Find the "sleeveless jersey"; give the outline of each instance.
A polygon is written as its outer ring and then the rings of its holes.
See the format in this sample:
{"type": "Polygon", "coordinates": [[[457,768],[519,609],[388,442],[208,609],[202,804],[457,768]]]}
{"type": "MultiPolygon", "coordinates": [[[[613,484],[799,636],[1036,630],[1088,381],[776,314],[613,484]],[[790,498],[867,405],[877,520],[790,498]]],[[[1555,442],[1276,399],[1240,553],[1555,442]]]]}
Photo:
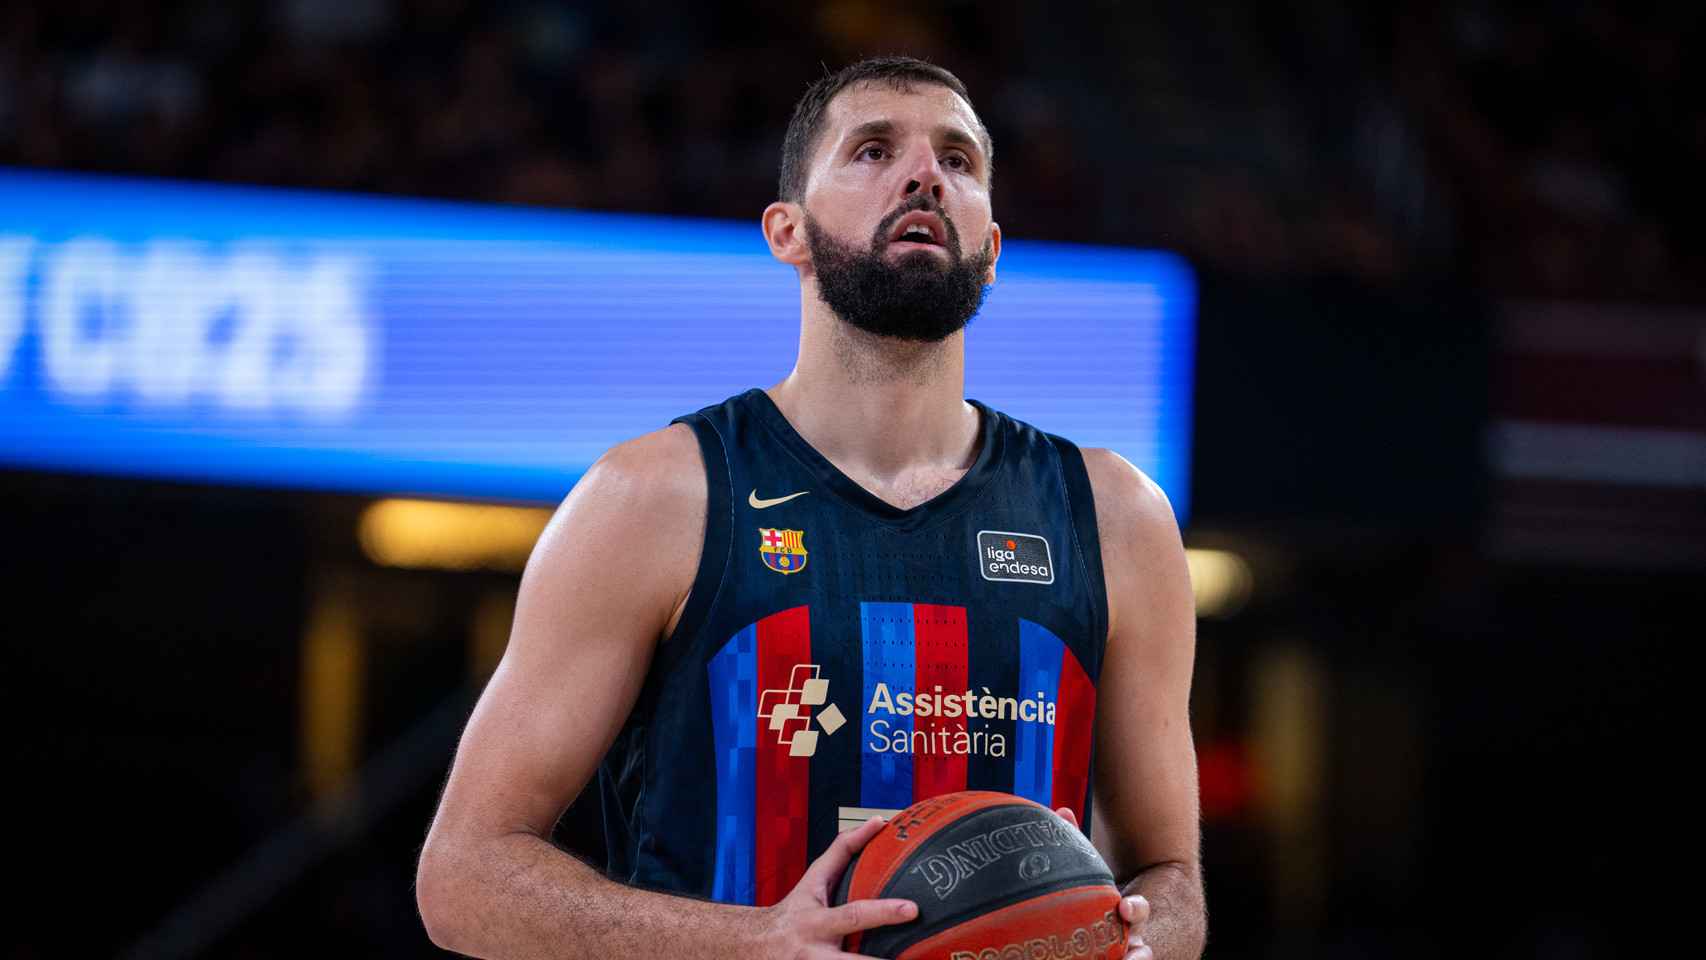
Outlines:
{"type": "MultiPolygon", "coordinates": [[[[973,467],[946,492],[912,509],[900,510],[864,490],[804,441],[762,390],[754,389],[679,419],[695,431],[707,472],[708,508],[699,568],[678,627],[658,648],[638,701],[600,771],[610,875],[627,883],[760,907],[780,900],[841,830],[938,794],[969,789],[1001,790],[1073,811],[1088,825],[1095,693],[1107,631],[1107,606],[1093,501],[1082,457],[1075,446],[971,400],[981,416],[981,441],[973,467]]],[[[680,549],[691,549],[700,531],[684,531],[680,549]]]]}

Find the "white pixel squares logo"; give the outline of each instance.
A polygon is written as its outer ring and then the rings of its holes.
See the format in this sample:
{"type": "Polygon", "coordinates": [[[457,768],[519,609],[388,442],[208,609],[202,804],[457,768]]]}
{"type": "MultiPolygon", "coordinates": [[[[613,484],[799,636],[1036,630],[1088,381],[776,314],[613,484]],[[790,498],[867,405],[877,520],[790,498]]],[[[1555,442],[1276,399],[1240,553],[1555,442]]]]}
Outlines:
{"type": "MultiPolygon", "coordinates": [[[[757,718],[768,721],[767,730],[777,731],[778,743],[789,748],[787,755],[809,757],[816,753],[819,732],[811,728],[811,708],[827,703],[828,680],[821,678],[819,664],[800,664],[792,668],[788,688],[761,691],[757,718]]],[[[815,715],[825,734],[831,735],[845,723],[845,718],[836,705],[830,704],[815,715]]]]}

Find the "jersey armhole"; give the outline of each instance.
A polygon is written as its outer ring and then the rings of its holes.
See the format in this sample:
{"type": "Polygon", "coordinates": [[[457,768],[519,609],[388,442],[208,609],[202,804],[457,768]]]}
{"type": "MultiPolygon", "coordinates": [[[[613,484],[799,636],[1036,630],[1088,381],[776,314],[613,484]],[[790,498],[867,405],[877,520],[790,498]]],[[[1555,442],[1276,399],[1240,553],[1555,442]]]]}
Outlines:
{"type": "Polygon", "coordinates": [[[712,424],[702,415],[695,413],[674,419],[671,423],[682,423],[692,429],[698,441],[707,481],[706,520],[699,563],[682,616],[663,646],[664,659],[673,662],[681,650],[704,625],[724,579],[732,537],[732,500],[730,473],[722,440],[712,424]]]}
{"type": "MultiPolygon", "coordinates": [[[[1093,492],[1081,451],[1070,441],[1056,435],[1045,434],[1058,453],[1081,566],[1092,597],[1093,634],[1095,638],[1092,683],[1097,683],[1107,645],[1109,625],[1107,596],[1093,492]]],[[[1095,737],[1092,729],[1092,743],[1083,806],[1085,821],[1080,827],[1086,837],[1091,835],[1095,815],[1094,800],[1096,778],[1095,737]]]]}
{"type": "Polygon", "coordinates": [[[1062,437],[1048,434],[1048,438],[1058,452],[1081,565],[1092,597],[1094,623],[1092,635],[1095,639],[1095,658],[1093,680],[1099,673],[1108,638],[1109,623],[1107,598],[1094,497],[1082,453],[1076,445],[1062,437]]]}
{"type": "Polygon", "coordinates": [[[667,679],[689,655],[696,635],[703,629],[726,575],[732,536],[732,499],[729,468],[721,436],[703,414],[693,413],[670,421],[688,426],[697,439],[707,482],[706,516],[700,558],[682,616],[669,636],[659,645],[637,701],[615,743],[600,765],[599,776],[607,852],[606,874],[632,884],[639,874],[642,854],[653,840],[648,825],[656,821],[647,814],[654,766],[649,748],[653,735],[652,720],[667,679]]]}

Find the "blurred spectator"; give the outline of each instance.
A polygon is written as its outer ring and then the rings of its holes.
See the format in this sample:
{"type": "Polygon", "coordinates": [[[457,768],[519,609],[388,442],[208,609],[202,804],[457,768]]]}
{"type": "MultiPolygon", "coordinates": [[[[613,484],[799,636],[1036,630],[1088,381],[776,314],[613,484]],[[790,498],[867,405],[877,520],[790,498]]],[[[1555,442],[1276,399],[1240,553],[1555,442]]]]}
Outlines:
{"type": "Polygon", "coordinates": [[[1482,1],[1442,8],[1421,5],[1396,20],[1395,82],[1428,127],[1442,173],[1460,186],[1465,205],[1466,239],[1479,278],[1496,293],[1519,296],[1698,302],[1701,253],[1696,235],[1702,190],[1692,172],[1706,157],[1684,134],[1700,111],[1683,103],[1684,45],[1700,36],[1706,18],[1698,8],[1594,3],[1532,7],[1482,1]]]}
{"type": "Polygon", "coordinates": [[[1324,0],[1295,6],[1114,5],[1054,14],[1015,0],[921,6],[892,0],[843,0],[811,6],[756,0],[711,6],[664,0],[572,7],[543,0],[293,0],[273,5],[177,0],[141,5],[79,0],[70,3],[9,5],[0,15],[0,163],[553,205],[750,218],[773,196],[780,136],[795,97],[820,71],[863,55],[903,51],[940,61],[965,77],[997,141],[997,208],[1010,236],[1170,246],[1213,266],[1259,274],[1339,274],[1382,285],[1425,271],[1464,270],[1497,295],[1692,300],[1702,297],[1701,190],[1694,172],[1706,157],[1706,114],[1681,96],[1700,67],[1683,53],[1703,32],[1699,9],[1601,3],[1520,5],[1502,0],[1407,5],[1392,13],[1324,0]]]}

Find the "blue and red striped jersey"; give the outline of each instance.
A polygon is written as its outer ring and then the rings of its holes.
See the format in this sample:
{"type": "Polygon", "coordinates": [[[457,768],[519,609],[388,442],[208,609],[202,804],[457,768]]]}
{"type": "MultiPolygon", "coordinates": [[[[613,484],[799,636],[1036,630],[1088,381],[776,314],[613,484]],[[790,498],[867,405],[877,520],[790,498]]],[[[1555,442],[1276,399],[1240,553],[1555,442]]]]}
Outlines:
{"type": "MultiPolygon", "coordinates": [[[[1068,806],[1089,824],[1096,688],[1107,631],[1107,608],[1093,501],[1082,458],[1074,445],[980,404],[981,437],[974,465],[952,488],[905,511],[884,502],[844,475],[799,435],[763,391],[754,389],[677,420],[695,430],[707,471],[708,509],[699,569],[677,630],[660,645],[633,712],[600,770],[611,875],[625,882],[736,903],[767,906],[783,897],[841,829],[938,794],[970,789],[1002,790],[1055,807],[1068,806]]],[[[693,549],[701,532],[684,530],[680,549],[693,549]]]]}

